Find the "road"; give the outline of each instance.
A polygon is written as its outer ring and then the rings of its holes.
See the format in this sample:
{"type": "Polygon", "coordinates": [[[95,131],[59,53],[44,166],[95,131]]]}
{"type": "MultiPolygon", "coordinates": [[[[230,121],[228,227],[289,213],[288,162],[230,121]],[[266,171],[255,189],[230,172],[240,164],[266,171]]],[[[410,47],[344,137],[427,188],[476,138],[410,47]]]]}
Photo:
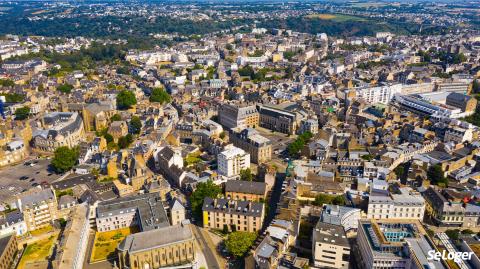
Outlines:
{"type": "Polygon", "coordinates": [[[192,225],[192,229],[197,240],[198,245],[200,249],[204,254],[209,269],[216,269],[225,268],[225,266],[222,261],[221,263],[221,258],[217,256],[216,248],[208,234],[207,234],[199,227],[195,225],[192,225]],[[218,265],[222,263],[222,266],[218,265]]]}

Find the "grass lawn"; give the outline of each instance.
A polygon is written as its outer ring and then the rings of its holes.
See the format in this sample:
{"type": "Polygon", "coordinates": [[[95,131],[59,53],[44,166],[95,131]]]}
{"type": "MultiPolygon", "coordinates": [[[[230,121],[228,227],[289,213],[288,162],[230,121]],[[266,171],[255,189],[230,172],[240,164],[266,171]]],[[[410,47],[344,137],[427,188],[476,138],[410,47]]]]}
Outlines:
{"type": "Polygon", "coordinates": [[[200,158],[201,153],[200,151],[196,151],[196,152],[189,154],[186,156],[185,160],[187,164],[187,166],[192,165],[198,163],[202,161],[200,158]]]}
{"type": "Polygon", "coordinates": [[[25,265],[29,263],[43,261],[47,259],[50,255],[53,246],[57,238],[57,235],[53,235],[46,239],[40,240],[32,244],[28,245],[23,254],[17,268],[20,269],[24,268],[25,265]]]}
{"type": "Polygon", "coordinates": [[[105,232],[97,232],[95,236],[92,252],[91,258],[91,262],[102,261],[111,258],[115,257],[116,253],[115,252],[118,245],[125,237],[131,234],[140,231],[135,227],[133,228],[126,228],[105,232]]]}
{"type": "Polygon", "coordinates": [[[53,226],[49,225],[47,226],[45,226],[41,228],[31,231],[30,234],[35,237],[36,236],[50,232],[54,230],[53,226]]]}

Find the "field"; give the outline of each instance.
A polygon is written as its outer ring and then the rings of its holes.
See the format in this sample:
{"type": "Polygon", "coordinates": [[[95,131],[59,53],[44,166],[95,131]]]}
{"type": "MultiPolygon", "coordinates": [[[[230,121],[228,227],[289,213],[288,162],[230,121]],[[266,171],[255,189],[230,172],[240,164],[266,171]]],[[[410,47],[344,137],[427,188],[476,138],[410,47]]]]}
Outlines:
{"type": "Polygon", "coordinates": [[[98,232],[96,233],[90,261],[94,262],[103,261],[115,257],[115,252],[118,245],[125,237],[133,233],[138,232],[138,228],[125,228],[106,232],[98,232]]]}
{"type": "Polygon", "coordinates": [[[313,19],[328,20],[336,22],[340,22],[355,21],[359,22],[363,21],[367,21],[366,19],[361,17],[348,15],[338,14],[334,14],[322,13],[320,14],[311,14],[306,16],[306,18],[313,19]]]}
{"type": "Polygon", "coordinates": [[[31,263],[37,262],[44,261],[50,256],[54,243],[57,237],[56,235],[52,235],[52,236],[46,239],[40,240],[32,244],[28,245],[22,256],[17,268],[20,269],[24,268],[26,264],[31,263]]]}

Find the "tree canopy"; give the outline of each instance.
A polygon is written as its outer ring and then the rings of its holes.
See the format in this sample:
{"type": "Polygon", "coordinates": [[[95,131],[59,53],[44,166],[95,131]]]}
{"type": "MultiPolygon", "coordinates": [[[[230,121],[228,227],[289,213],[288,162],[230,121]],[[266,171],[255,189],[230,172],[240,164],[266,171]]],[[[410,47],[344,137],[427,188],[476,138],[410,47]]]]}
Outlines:
{"type": "Polygon", "coordinates": [[[154,88],[149,99],[150,102],[157,102],[163,104],[170,103],[172,99],[171,97],[164,89],[160,88],[154,88]]]}
{"type": "Polygon", "coordinates": [[[298,156],[305,145],[313,136],[313,134],[309,132],[305,132],[300,135],[299,135],[295,141],[290,144],[289,144],[287,149],[290,156],[298,156]]]}
{"type": "Polygon", "coordinates": [[[129,109],[133,106],[136,105],[137,101],[135,95],[132,91],[124,90],[122,90],[122,91],[118,93],[116,100],[117,106],[118,109],[123,110],[129,109]]]}
{"type": "Polygon", "coordinates": [[[142,126],[142,124],[140,118],[137,116],[133,116],[130,121],[130,126],[132,133],[137,134],[139,134],[141,130],[142,126]]]}
{"type": "Polygon", "coordinates": [[[202,209],[203,203],[205,198],[208,197],[213,198],[217,198],[218,195],[221,194],[221,187],[220,187],[216,185],[210,180],[206,182],[200,182],[197,186],[196,190],[194,191],[190,197],[190,201],[192,210],[192,213],[199,219],[201,219],[202,209]]]}
{"type": "Polygon", "coordinates": [[[245,256],[250,248],[251,248],[257,237],[258,236],[254,233],[241,231],[237,231],[230,234],[229,234],[225,243],[228,252],[237,258],[240,258],[245,256]]]}
{"type": "Polygon", "coordinates": [[[245,168],[247,169],[242,169],[240,172],[240,179],[244,181],[253,181],[254,179],[254,175],[252,173],[250,168],[245,168]]]}
{"type": "Polygon", "coordinates": [[[68,84],[62,84],[57,87],[57,90],[67,94],[71,93],[71,92],[74,87],[72,85],[68,84]]]}
{"type": "Polygon", "coordinates": [[[15,111],[15,120],[22,120],[27,119],[30,113],[30,108],[28,106],[24,106],[24,107],[17,108],[15,111]]]}
{"type": "Polygon", "coordinates": [[[63,173],[71,169],[76,163],[78,159],[79,155],[79,150],[76,146],[76,148],[71,148],[64,146],[63,146],[56,149],[51,164],[55,171],[59,173],[63,173]]]}
{"type": "Polygon", "coordinates": [[[442,169],[440,165],[439,164],[435,164],[437,165],[430,166],[427,172],[427,177],[431,182],[433,184],[438,185],[442,185],[447,186],[448,182],[448,179],[444,177],[444,174],[442,169]]]}

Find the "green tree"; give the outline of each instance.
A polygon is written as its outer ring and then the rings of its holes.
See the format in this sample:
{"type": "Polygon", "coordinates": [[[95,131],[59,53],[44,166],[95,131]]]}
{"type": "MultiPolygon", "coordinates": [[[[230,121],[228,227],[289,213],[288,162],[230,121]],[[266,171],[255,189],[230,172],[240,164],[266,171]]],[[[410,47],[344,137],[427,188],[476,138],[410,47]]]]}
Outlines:
{"type": "Polygon", "coordinates": [[[458,240],[460,235],[460,230],[458,229],[448,229],[450,230],[446,230],[445,232],[450,239],[454,241],[458,240]]]}
{"type": "Polygon", "coordinates": [[[54,153],[54,156],[51,163],[52,166],[56,172],[61,173],[65,172],[71,169],[76,163],[78,159],[79,155],[79,151],[77,147],[73,148],[65,147],[67,146],[64,146],[57,148],[54,153]]]}
{"type": "Polygon", "coordinates": [[[303,148],[304,148],[305,144],[309,142],[309,141],[313,136],[313,134],[309,132],[305,132],[303,133],[297,137],[297,139],[290,144],[288,145],[287,149],[290,156],[298,156],[303,148]]]}
{"type": "Polygon", "coordinates": [[[194,216],[200,220],[201,220],[202,212],[202,208],[204,200],[207,197],[213,198],[217,198],[220,193],[221,195],[222,188],[214,184],[211,180],[210,180],[206,182],[201,182],[197,184],[197,187],[190,197],[190,202],[192,210],[194,216]]]}
{"type": "Polygon", "coordinates": [[[13,80],[5,79],[0,79],[0,86],[7,87],[13,87],[15,84],[13,80]]]}
{"type": "Polygon", "coordinates": [[[247,169],[242,169],[240,172],[240,179],[244,181],[253,181],[254,177],[254,175],[252,173],[250,168],[245,168],[247,169]]]}
{"type": "Polygon", "coordinates": [[[107,144],[114,141],[114,139],[112,135],[108,133],[104,134],[103,136],[105,139],[107,143],[107,144]]]}
{"type": "Polygon", "coordinates": [[[316,196],[314,202],[313,200],[312,204],[317,206],[321,206],[325,204],[329,204],[332,203],[332,202],[335,197],[332,195],[330,195],[321,193],[316,196]]]}
{"type": "Polygon", "coordinates": [[[137,134],[139,134],[141,130],[142,126],[142,124],[140,118],[137,116],[133,116],[130,121],[130,125],[132,133],[137,134]]]}
{"type": "Polygon", "coordinates": [[[402,165],[404,164],[402,164],[398,165],[394,170],[395,175],[396,173],[397,178],[399,178],[403,177],[405,170],[404,166],[402,165]]]}
{"type": "Polygon", "coordinates": [[[121,116],[119,114],[115,114],[109,119],[112,121],[120,121],[121,120],[121,116]]]}
{"type": "Polygon", "coordinates": [[[20,103],[24,101],[24,95],[16,93],[7,93],[9,94],[5,94],[5,101],[11,103],[20,103]]]}
{"type": "Polygon", "coordinates": [[[243,257],[247,254],[249,249],[251,248],[257,237],[257,234],[249,232],[237,231],[230,234],[229,234],[225,243],[226,248],[228,252],[234,256],[235,258],[239,258],[243,257]]]}
{"type": "Polygon", "coordinates": [[[346,204],[346,200],[344,195],[340,195],[336,196],[332,201],[332,204],[337,205],[344,205],[346,204]]]}
{"type": "Polygon", "coordinates": [[[473,93],[480,93],[480,84],[479,79],[478,81],[477,79],[473,81],[472,85],[472,89],[473,93]]]}
{"type": "Polygon", "coordinates": [[[160,88],[154,88],[149,99],[150,102],[157,102],[163,104],[170,103],[172,99],[171,97],[164,89],[160,88]]]}
{"type": "Polygon", "coordinates": [[[15,113],[15,120],[22,120],[27,119],[30,113],[30,108],[28,106],[24,106],[16,109],[14,115],[15,113]]]}
{"type": "Polygon", "coordinates": [[[130,144],[125,136],[123,136],[118,139],[118,145],[120,149],[124,149],[128,147],[130,144]]]}
{"type": "Polygon", "coordinates": [[[448,179],[444,177],[444,175],[441,165],[437,164],[436,165],[430,166],[428,170],[427,171],[427,177],[431,182],[433,184],[438,185],[442,185],[447,186],[448,182],[448,179]]]}
{"type": "Polygon", "coordinates": [[[62,84],[57,87],[57,90],[67,94],[71,93],[71,92],[74,87],[72,85],[68,84],[62,84]]]}
{"type": "Polygon", "coordinates": [[[117,107],[118,109],[123,110],[129,109],[137,103],[137,101],[135,95],[132,91],[124,90],[123,90],[119,92],[116,99],[117,107]]]}

